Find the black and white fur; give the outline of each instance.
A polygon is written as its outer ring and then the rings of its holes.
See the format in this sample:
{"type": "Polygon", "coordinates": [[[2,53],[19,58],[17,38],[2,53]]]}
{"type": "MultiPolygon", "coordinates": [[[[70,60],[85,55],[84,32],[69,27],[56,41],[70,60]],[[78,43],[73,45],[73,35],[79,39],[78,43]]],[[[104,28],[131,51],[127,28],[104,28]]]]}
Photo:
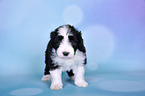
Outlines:
{"type": "Polygon", "coordinates": [[[86,64],[86,51],[84,46],[82,37],[80,32],[70,25],[64,25],[59,27],[52,32],[51,33],[51,39],[48,44],[45,54],[45,63],[46,63],[44,75],[42,79],[42,81],[47,81],[51,79],[51,84],[50,88],[54,90],[57,90],[62,89],[63,86],[61,77],[62,73],[62,71],[66,71],[71,79],[73,79],[75,84],[76,85],[80,87],[87,87],[88,85],[88,84],[84,79],[85,68],[84,68],[86,64]]]}

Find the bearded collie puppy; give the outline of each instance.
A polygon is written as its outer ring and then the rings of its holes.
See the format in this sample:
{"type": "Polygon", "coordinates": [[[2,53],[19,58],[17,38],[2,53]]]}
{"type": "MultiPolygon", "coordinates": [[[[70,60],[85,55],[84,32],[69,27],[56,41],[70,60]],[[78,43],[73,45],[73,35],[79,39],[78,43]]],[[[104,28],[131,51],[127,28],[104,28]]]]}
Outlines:
{"type": "Polygon", "coordinates": [[[51,39],[48,44],[47,47],[45,54],[45,63],[46,63],[44,75],[42,78],[42,81],[47,81],[51,79],[51,84],[50,89],[57,90],[62,89],[63,87],[61,76],[63,71],[66,71],[71,79],[74,80],[75,85],[79,86],[80,87],[87,87],[88,85],[88,84],[84,79],[85,68],[86,62],[86,50],[84,46],[83,41],[81,34],[82,33],[73,27],[74,26],[68,25],[64,25],[59,27],[52,32],[51,33],[51,39]]]}

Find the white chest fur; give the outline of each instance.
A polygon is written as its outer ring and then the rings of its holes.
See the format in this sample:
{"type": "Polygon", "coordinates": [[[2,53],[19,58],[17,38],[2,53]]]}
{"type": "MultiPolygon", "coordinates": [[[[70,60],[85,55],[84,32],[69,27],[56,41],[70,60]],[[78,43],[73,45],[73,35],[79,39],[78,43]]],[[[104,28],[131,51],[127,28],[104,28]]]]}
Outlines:
{"type": "Polygon", "coordinates": [[[86,58],[84,53],[78,50],[76,50],[76,52],[74,56],[72,57],[74,58],[62,58],[57,55],[55,51],[55,49],[53,49],[53,53],[51,57],[53,61],[54,64],[59,65],[63,72],[64,71],[70,71],[68,70],[73,69],[79,65],[83,65],[85,58],[86,58]]]}

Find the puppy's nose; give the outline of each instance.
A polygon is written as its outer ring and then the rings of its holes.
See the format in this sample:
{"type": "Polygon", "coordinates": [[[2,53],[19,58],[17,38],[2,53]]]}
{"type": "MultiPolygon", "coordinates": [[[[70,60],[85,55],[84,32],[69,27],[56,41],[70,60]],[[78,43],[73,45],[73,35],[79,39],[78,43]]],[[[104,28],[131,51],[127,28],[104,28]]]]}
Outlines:
{"type": "Polygon", "coordinates": [[[69,52],[63,52],[64,57],[65,56],[68,56],[69,52]]]}

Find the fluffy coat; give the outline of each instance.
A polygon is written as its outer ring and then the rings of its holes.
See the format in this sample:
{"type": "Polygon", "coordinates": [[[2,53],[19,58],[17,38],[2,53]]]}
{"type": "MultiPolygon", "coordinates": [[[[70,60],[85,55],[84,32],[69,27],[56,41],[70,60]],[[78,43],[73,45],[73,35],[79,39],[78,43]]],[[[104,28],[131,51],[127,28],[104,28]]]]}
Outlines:
{"type": "Polygon", "coordinates": [[[84,68],[86,64],[86,50],[84,46],[82,37],[80,32],[72,26],[70,25],[64,25],[59,27],[52,32],[51,33],[51,39],[48,44],[47,47],[45,54],[45,65],[46,63],[44,75],[42,79],[42,81],[46,81],[51,79],[51,84],[50,88],[54,90],[62,89],[63,85],[61,79],[61,77],[62,71],[66,71],[71,79],[73,79],[76,85],[80,87],[87,87],[88,85],[88,84],[84,79],[85,68],[84,68]]]}

